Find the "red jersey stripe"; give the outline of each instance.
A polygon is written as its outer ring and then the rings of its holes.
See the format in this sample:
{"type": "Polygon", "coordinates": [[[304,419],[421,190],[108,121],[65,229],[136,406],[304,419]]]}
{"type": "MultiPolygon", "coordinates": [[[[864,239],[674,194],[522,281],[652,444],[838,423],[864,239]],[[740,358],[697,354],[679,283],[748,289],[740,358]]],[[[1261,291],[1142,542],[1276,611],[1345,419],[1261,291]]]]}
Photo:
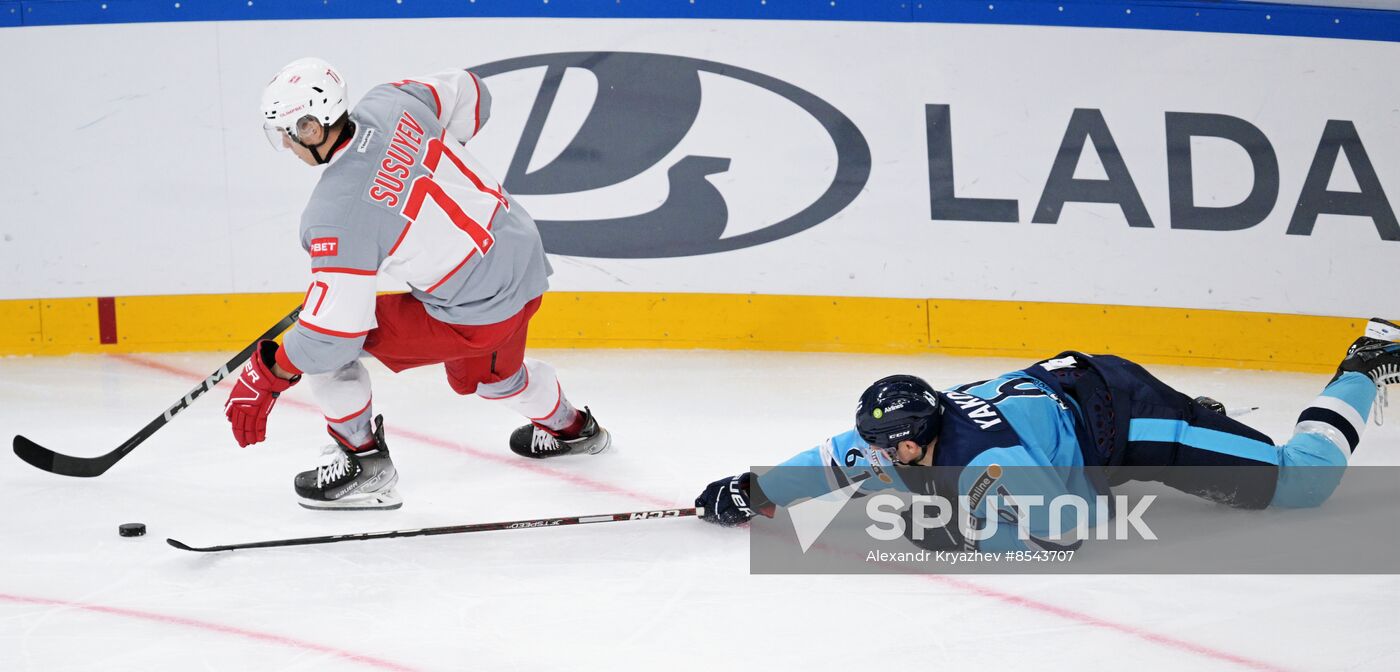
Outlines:
{"type": "Polygon", "coordinates": [[[344,338],[357,338],[366,335],[370,331],[350,332],[343,332],[320,327],[309,322],[303,318],[298,322],[303,326],[315,332],[327,335],[344,338]]]}
{"type": "Polygon", "coordinates": [[[505,205],[508,203],[506,198],[500,189],[494,189],[487,187],[483,180],[472,171],[454,154],[449,151],[443,151],[442,155],[447,156],[454,164],[473,184],[478,190],[491,196],[497,200],[500,204],[505,205]]]}
{"type": "Polygon", "coordinates": [[[525,373],[525,383],[520,389],[513,393],[499,397],[490,397],[483,395],[478,392],[478,396],[483,399],[495,401],[509,399],[517,396],[523,393],[529,386],[530,379],[528,366],[522,366],[522,369],[525,373]]]}
{"type": "Polygon", "coordinates": [[[336,147],[333,147],[330,154],[326,158],[325,162],[329,163],[339,156],[345,149],[349,147],[353,140],[353,136],[350,140],[343,143],[336,147]]]}
{"type": "Polygon", "coordinates": [[[362,414],[370,408],[372,404],[372,396],[364,407],[352,413],[341,418],[330,418],[329,416],[325,416],[326,421],[329,423],[336,424],[346,422],[362,414]]]}
{"type": "Polygon", "coordinates": [[[442,278],[433,285],[424,291],[431,293],[442,285],[448,280],[478,253],[476,249],[472,249],[461,262],[442,278]]]}
{"type": "Polygon", "coordinates": [[[428,83],[416,80],[406,79],[392,84],[398,88],[407,83],[414,83],[422,85],[429,89],[432,94],[436,110],[435,115],[440,118],[442,114],[442,108],[439,95],[435,87],[428,83]]]}
{"type": "Polygon", "coordinates": [[[437,117],[441,118],[442,114],[442,106],[440,101],[440,97],[435,87],[428,83],[415,80],[408,80],[422,85],[428,88],[432,94],[436,111],[435,113],[437,117]]]}
{"type": "Polygon", "coordinates": [[[405,225],[399,237],[386,255],[386,257],[392,256],[404,240],[412,225],[411,221],[405,223],[405,225]]]}
{"type": "Polygon", "coordinates": [[[562,385],[556,382],[556,385],[558,396],[556,403],[549,413],[546,414],[537,418],[528,418],[534,422],[538,422],[546,419],[554,414],[562,403],[562,385]]]}
{"type": "Polygon", "coordinates": [[[468,72],[468,75],[472,82],[476,90],[476,95],[474,111],[474,124],[473,137],[480,130],[480,113],[481,97],[480,84],[474,73],[468,72]]]}
{"type": "Polygon", "coordinates": [[[335,273],[364,276],[377,276],[377,270],[368,270],[339,267],[316,267],[312,268],[312,273],[335,273]]]}

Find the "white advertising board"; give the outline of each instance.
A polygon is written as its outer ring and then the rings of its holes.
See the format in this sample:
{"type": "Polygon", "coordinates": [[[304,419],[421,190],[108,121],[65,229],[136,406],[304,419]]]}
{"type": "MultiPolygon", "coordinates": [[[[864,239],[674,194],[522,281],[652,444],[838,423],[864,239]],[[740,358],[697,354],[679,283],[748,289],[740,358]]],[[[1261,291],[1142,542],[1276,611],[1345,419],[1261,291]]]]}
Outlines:
{"type": "Polygon", "coordinates": [[[1400,44],[1308,38],[1024,26],[757,21],[433,19],[143,24],[12,29],[0,33],[0,127],[8,131],[0,177],[0,298],[299,291],[306,285],[306,259],[297,242],[298,215],[318,173],[264,142],[256,107],[261,87],[283,62],[314,53],[336,64],[350,80],[352,100],[375,84],[452,67],[469,67],[484,75],[494,99],[490,122],[469,146],[539,221],[555,265],[554,290],[695,292],[991,299],[1230,309],[1325,315],[1400,314],[1400,231],[1393,199],[1400,195],[1400,94],[1390,65],[1400,60],[1400,44]]]}

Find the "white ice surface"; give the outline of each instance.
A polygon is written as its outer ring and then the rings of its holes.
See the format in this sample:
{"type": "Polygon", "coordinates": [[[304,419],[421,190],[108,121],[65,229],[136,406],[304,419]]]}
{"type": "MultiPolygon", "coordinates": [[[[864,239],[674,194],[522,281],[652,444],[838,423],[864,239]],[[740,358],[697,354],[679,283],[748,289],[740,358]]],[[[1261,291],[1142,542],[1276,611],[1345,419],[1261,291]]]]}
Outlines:
{"type": "MultiPolygon", "coordinates": [[[[502,408],[451,393],[437,367],[392,375],[371,361],[377,411],[384,414],[406,505],[397,512],[312,512],[295,505],[292,474],[315,463],[325,429],[302,387],[289,392],[271,417],[268,443],[237,449],[222,416],[222,385],[99,479],[69,479],[34,470],[5,450],[0,456],[0,489],[8,498],[0,517],[0,670],[724,670],[1253,670],[1400,670],[1400,576],[1064,576],[1060,577],[750,576],[746,532],[681,519],[197,555],[166,547],[164,537],[204,544],[689,505],[705,483],[753,465],[773,464],[848,427],[855,397],[873,378],[899,371],[918,372],[940,386],[980,379],[1026,364],[1020,360],[697,352],[539,351],[556,366],[572,400],[590,405],[615,437],[615,453],[538,462],[514,458],[503,442],[518,420],[502,408]],[[118,538],[118,523],[146,522],[145,538],[118,538]]],[[[202,354],[0,359],[0,436],[22,433],[61,452],[92,456],[113,448],[220,363],[223,355],[202,354]]],[[[1297,412],[1325,382],[1326,376],[1152,367],[1164,380],[1188,392],[1264,408],[1245,419],[1277,438],[1287,436],[1297,412]]],[[[1353,464],[1400,464],[1399,420],[1368,430],[1353,464]]]]}

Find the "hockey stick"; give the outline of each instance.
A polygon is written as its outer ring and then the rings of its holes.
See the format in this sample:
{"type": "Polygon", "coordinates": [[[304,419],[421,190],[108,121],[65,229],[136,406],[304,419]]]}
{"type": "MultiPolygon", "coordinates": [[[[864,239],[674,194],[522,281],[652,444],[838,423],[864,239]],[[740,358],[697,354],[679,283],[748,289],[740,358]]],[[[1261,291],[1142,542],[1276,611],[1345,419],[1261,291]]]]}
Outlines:
{"type": "Polygon", "coordinates": [[[16,435],[13,441],[14,452],[24,461],[42,470],[61,475],[77,477],[95,477],[102,474],[171,420],[203,394],[211,389],[250,358],[259,341],[273,339],[294,324],[301,310],[298,306],[183,397],[114,450],[96,457],[75,457],[57,453],[34,442],[21,435],[16,435]]]}
{"type": "Polygon", "coordinates": [[[334,535],[199,547],[194,547],[169,537],[166,542],[177,549],[199,552],[213,552],[248,549],[296,546],[379,539],[454,534],[516,529],[557,527],[584,524],[687,517],[703,515],[703,508],[683,508],[677,509],[643,511],[586,516],[551,518],[449,526],[391,531],[334,535]]]}

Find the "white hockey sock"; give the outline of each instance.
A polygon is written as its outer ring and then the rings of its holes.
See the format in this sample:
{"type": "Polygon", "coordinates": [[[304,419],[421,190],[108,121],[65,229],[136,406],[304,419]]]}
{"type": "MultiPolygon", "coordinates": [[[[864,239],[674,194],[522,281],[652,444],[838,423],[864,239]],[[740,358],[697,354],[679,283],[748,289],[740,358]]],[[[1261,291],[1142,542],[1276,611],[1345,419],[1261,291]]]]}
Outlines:
{"type": "Polygon", "coordinates": [[[563,393],[554,369],[547,363],[527,358],[519,372],[507,379],[494,383],[478,385],[477,394],[482,398],[501,403],[535,423],[554,430],[566,429],[578,416],[578,412],[569,402],[563,393]]]}
{"type": "Polygon", "coordinates": [[[1300,415],[1295,430],[1295,434],[1317,434],[1332,442],[1345,457],[1354,452],[1366,427],[1367,415],[1376,396],[1377,387],[1371,379],[1361,374],[1348,373],[1331,382],[1323,391],[1300,415]]]}
{"type": "Polygon", "coordinates": [[[306,379],[312,390],[313,395],[330,428],[354,446],[363,446],[372,439],[371,419],[373,415],[371,385],[367,369],[357,360],[333,372],[307,375],[306,379]]]}

